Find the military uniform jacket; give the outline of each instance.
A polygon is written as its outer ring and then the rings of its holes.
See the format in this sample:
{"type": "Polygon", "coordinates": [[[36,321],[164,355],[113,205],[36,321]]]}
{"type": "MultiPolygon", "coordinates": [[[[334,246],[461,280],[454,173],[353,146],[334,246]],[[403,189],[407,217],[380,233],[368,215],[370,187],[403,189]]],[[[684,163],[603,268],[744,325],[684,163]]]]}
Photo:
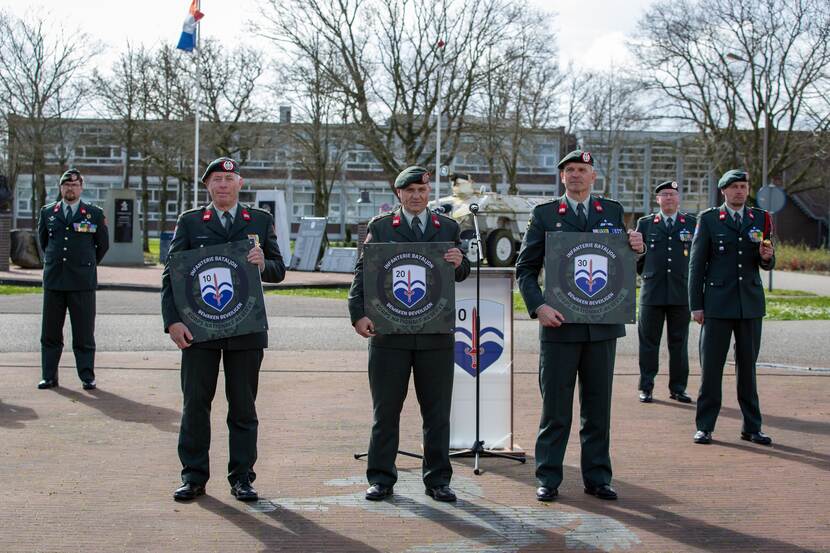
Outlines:
{"type": "Polygon", "coordinates": [[[695,216],[680,212],[675,213],[672,231],[668,232],[665,221],[658,212],[643,217],[638,220],[636,231],[642,233],[646,249],[645,255],[639,257],[637,261],[637,272],[643,277],[639,303],[643,305],[688,305],[688,272],[690,248],[697,220],[695,216]]]}
{"type": "MultiPolygon", "coordinates": [[[[402,208],[398,207],[395,211],[374,218],[368,223],[367,243],[417,242],[413,232],[402,212],[402,208]]],[[[370,345],[378,347],[421,350],[453,347],[454,339],[453,334],[406,334],[384,335],[379,334],[370,339],[370,345]]],[[[422,242],[453,242],[460,248],[460,227],[454,220],[441,214],[433,213],[423,232],[422,242]]],[[[349,293],[348,304],[352,325],[365,316],[363,281],[364,270],[372,271],[377,269],[372,267],[364,267],[362,255],[356,265],[354,277],[349,293]]],[[[460,266],[455,269],[455,281],[460,282],[468,277],[471,265],[465,255],[460,266]]]]}
{"type": "Polygon", "coordinates": [[[698,221],[692,244],[689,273],[689,306],[692,311],[703,310],[705,317],[730,319],[759,318],[765,316],[765,297],[759,269],[771,270],[775,264],[775,257],[766,262],[762,261],[759,251],[759,242],[770,237],[772,227],[769,215],[765,210],[746,206],[740,229],[731,218],[724,204],[702,212],[698,217],[698,221]]]}
{"type": "MultiPolygon", "coordinates": [[[[281,282],[285,276],[285,266],[277,242],[273,216],[264,210],[238,204],[238,209],[229,233],[225,231],[216,213],[210,205],[184,212],[180,215],[169,251],[171,253],[243,240],[254,234],[259,235],[259,241],[265,257],[265,269],[261,274],[262,281],[276,283],[281,282]]],[[[267,331],[198,343],[191,346],[208,349],[227,349],[231,350],[254,349],[265,349],[268,345],[267,331]]],[[[172,291],[169,264],[166,264],[162,276],[162,314],[166,333],[171,324],[182,321],[176,308],[172,291]]]]}
{"type": "Polygon", "coordinates": [[[52,202],[41,209],[38,224],[38,237],[44,256],[43,287],[50,290],[67,291],[96,290],[97,284],[97,265],[103,258],[109,248],[109,237],[103,210],[96,206],[81,201],[76,207],[72,221],[66,221],[65,206],[60,202],[52,202]]]}
{"type": "MultiPolygon", "coordinates": [[[[536,311],[545,302],[543,293],[538,281],[540,273],[544,265],[546,232],[604,232],[625,234],[626,230],[623,217],[624,211],[621,204],[613,200],[590,196],[587,217],[587,228],[581,228],[576,215],[563,194],[561,198],[538,205],[533,209],[516,263],[516,275],[520,291],[525,301],[531,318],[537,318],[536,311]]],[[[551,342],[585,342],[606,340],[625,336],[625,327],[621,324],[610,325],[566,323],[557,328],[545,327],[540,326],[540,340],[551,342]]]]}

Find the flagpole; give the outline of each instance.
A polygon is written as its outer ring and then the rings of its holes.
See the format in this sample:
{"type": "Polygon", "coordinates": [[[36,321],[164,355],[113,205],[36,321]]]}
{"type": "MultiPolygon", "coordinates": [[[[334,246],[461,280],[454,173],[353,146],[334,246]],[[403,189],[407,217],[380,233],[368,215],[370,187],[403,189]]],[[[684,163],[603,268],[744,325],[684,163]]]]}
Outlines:
{"type": "Polygon", "coordinates": [[[436,154],[435,189],[435,195],[436,207],[440,197],[441,175],[441,128],[442,102],[441,102],[444,53],[445,42],[440,38],[437,44],[440,58],[439,65],[437,103],[436,134],[436,154]]]}
{"type": "MultiPolygon", "coordinates": [[[[196,70],[195,73],[195,116],[194,157],[193,204],[193,208],[198,207],[199,160],[200,138],[200,60],[199,51],[200,29],[200,22],[196,21],[195,46],[194,50],[196,70]]],[[[197,0],[197,10],[200,10],[200,0],[197,0]]]]}

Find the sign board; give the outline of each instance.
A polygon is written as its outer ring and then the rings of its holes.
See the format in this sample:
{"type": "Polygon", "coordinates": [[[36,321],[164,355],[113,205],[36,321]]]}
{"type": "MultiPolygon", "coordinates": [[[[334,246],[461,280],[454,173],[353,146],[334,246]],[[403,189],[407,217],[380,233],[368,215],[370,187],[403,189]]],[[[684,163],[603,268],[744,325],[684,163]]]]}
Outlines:
{"type": "Polygon", "coordinates": [[[104,204],[104,212],[106,217],[111,241],[109,249],[101,264],[109,266],[126,265],[144,265],[144,258],[141,219],[137,211],[139,206],[137,191],[132,189],[111,189],[106,191],[106,198],[104,204]]]}
{"type": "MultiPolygon", "coordinates": [[[[484,268],[481,275],[480,305],[481,309],[481,337],[479,349],[480,423],[480,437],[486,449],[513,449],[512,401],[513,340],[513,296],[514,272],[512,268],[484,268]]],[[[471,448],[476,438],[475,426],[476,372],[470,353],[474,351],[473,321],[476,313],[475,291],[476,287],[475,268],[466,280],[455,285],[456,308],[454,381],[450,422],[450,447],[456,449],[471,448]]]]}
{"type": "Polygon", "coordinates": [[[171,274],[172,289],[175,303],[182,321],[192,333],[194,342],[203,342],[217,339],[266,331],[268,326],[259,271],[257,266],[247,261],[247,254],[255,241],[249,239],[218,245],[170,253],[168,262],[171,274]]]}
{"type": "Polygon", "coordinates": [[[285,199],[285,194],[283,190],[257,190],[256,195],[256,207],[268,210],[273,216],[275,220],[275,230],[277,237],[278,246],[282,255],[284,260],[289,260],[291,251],[290,246],[290,221],[285,199]]]}
{"type": "Polygon", "coordinates": [[[605,234],[585,232],[547,232],[546,236],[545,255],[545,301],[562,313],[567,323],[618,324],[635,323],[635,288],[636,256],[629,246],[627,234],[605,234]]]}
{"type": "Polygon", "coordinates": [[[134,208],[135,200],[123,198],[115,201],[115,218],[113,226],[113,241],[116,243],[127,243],[132,241],[134,221],[134,208]]]}
{"type": "Polygon", "coordinates": [[[320,272],[327,272],[353,273],[358,259],[358,249],[341,247],[335,248],[329,246],[326,250],[321,263],[320,272]]]}
{"type": "Polygon", "coordinates": [[[305,217],[301,219],[300,228],[295,241],[294,250],[289,268],[293,270],[306,271],[315,271],[317,264],[320,248],[326,231],[327,219],[320,217],[305,217]]]}
{"type": "Polygon", "coordinates": [[[373,321],[377,334],[429,334],[442,333],[451,334],[455,325],[455,296],[454,267],[442,258],[447,250],[455,245],[450,242],[406,242],[402,243],[370,243],[364,245],[364,298],[366,315],[373,321]]]}
{"type": "Polygon", "coordinates": [[[770,184],[760,188],[757,193],[756,199],[758,206],[772,213],[775,213],[783,209],[786,204],[786,194],[783,189],[772,184],[770,184]]]}

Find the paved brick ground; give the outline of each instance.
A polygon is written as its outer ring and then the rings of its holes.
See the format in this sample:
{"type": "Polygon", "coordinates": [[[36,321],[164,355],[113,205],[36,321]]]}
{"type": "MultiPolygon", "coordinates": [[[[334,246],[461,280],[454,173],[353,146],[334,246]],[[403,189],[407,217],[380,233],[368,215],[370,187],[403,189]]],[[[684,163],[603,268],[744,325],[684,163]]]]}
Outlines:
{"type": "MultiPolygon", "coordinates": [[[[473,476],[470,460],[456,461],[454,483],[461,499],[457,505],[440,505],[423,496],[417,460],[400,458],[401,478],[393,501],[376,504],[363,501],[365,463],[351,456],[367,445],[370,417],[364,352],[333,352],[314,355],[268,352],[260,383],[260,452],[257,486],[263,499],[255,505],[242,505],[229,495],[223,472],[227,459],[224,389],[220,383],[214,410],[213,475],[206,497],[190,504],[177,504],[169,497],[179,478],[176,444],[181,402],[175,353],[100,354],[99,391],[83,392],[70,366],[62,367],[59,391],[35,391],[38,361],[36,354],[4,354],[0,371],[0,485],[4,491],[0,516],[0,551],[217,551],[409,551],[541,552],[570,550],[629,551],[830,551],[830,416],[830,375],[762,371],[758,379],[766,430],[776,439],[772,449],[737,440],[740,424],[732,375],[724,378],[725,404],[712,446],[692,445],[693,407],[666,402],[659,383],[656,403],[642,406],[635,399],[634,359],[620,358],[615,383],[612,448],[618,503],[606,503],[582,494],[576,432],[572,436],[560,501],[546,506],[535,501],[532,456],[527,465],[501,460],[483,459],[484,475],[473,476]]],[[[516,441],[531,453],[540,404],[532,355],[517,359],[515,411],[516,441]]],[[[419,449],[419,419],[413,392],[405,407],[401,448],[419,449]]]]}

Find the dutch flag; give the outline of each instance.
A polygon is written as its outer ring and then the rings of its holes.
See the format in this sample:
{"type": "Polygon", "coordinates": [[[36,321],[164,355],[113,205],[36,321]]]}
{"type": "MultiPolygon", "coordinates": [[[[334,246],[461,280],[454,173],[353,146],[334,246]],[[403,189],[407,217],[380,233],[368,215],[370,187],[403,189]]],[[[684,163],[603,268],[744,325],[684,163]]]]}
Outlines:
{"type": "Polygon", "coordinates": [[[192,0],[187,17],[184,22],[182,32],[177,47],[179,49],[190,52],[195,48],[195,43],[196,31],[198,23],[204,15],[199,9],[198,4],[200,0],[192,0]]]}

